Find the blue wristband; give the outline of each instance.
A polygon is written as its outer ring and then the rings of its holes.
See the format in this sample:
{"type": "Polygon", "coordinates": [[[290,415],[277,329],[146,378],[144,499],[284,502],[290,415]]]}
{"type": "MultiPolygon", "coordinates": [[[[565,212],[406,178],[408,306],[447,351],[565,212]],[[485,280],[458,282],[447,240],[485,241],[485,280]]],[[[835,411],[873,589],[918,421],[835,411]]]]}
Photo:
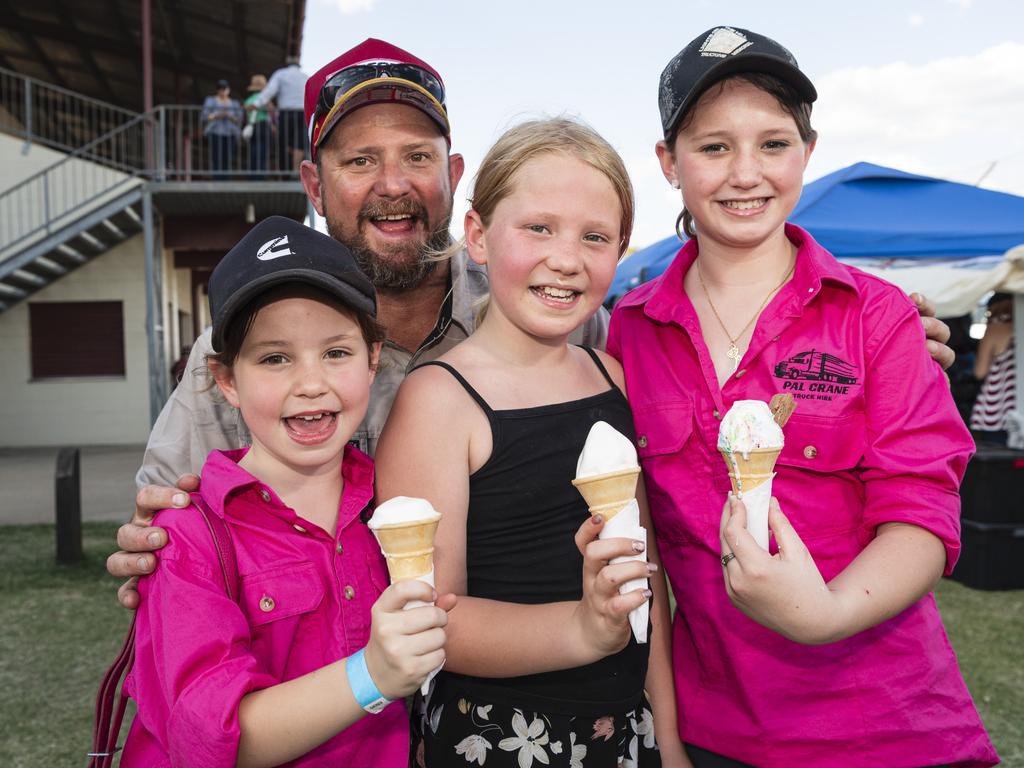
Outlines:
{"type": "Polygon", "coordinates": [[[351,691],[356,700],[363,709],[372,714],[376,714],[383,710],[392,701],[380,693],[368,670],[363,648],[347,658],[345,665],[346,673],[351,691]]]}

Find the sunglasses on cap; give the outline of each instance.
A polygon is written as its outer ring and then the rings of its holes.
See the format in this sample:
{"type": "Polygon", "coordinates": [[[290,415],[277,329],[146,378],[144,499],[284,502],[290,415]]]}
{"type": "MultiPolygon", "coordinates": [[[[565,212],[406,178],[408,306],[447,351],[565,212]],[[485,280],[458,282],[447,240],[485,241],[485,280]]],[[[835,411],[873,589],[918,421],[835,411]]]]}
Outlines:
{"type": "Polygon", "coordinates": [[[422,68],[413,64],[380,62],[347,67],[328,79],[320,90],[317,105],[317,114],[328,114],[338,101],[361,84],[374,80],[396,79],[406,81],[423,89],[445,109],[445,94],[444,87],[439,78],[422,68]]]}

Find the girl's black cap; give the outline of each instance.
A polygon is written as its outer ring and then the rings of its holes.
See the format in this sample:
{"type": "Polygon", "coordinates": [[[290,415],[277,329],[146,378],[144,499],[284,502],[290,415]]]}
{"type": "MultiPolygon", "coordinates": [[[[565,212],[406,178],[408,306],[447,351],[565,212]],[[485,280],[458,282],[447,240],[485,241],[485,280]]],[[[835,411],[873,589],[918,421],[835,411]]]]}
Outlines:
{"type": "Polygon", "coordinates": [[[742,72],[761,72],[773,75],[792,86],[808,102],[814,102],[818,94],[810,80],[801,72],[794,56],[780,44],[762,35],[739,28],[720,26],[707,31],[693,40],[668,63],[660,78],[659,105],[665,139],[671,141],[683,116],[692,103],[711,85],[731,75],[742,72]]]}
{"type": "Polygon", "coordinates": [[[212,343],[215,350],[223,349],[224,332],[237,311],[258,294],[284,283],[303,283],[317,287],[334,296],[345,305],[372,316],[376,316],[376,294],[371,282],[362,271],[348,248],[332,238],[291,219],[279,216],[271,216],[261,221],[223,257],[211,275],[209,283],[209,300],[212,317],[212,343]]]}

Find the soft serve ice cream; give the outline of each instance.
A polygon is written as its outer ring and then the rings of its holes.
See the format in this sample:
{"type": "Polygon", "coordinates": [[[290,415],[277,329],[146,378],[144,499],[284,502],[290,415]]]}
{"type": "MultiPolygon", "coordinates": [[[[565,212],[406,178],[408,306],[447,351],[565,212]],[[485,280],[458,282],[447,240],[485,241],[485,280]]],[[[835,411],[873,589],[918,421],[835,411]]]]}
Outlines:
{"type": "Polygon", "coordinates": [[[767,402],[757,400],[739,400],[734,403],[722,420],[719,433],[718,448],[727,452],[748,457],[753,449],[780,449],[784,444],[782,429],[775,420],[767,402]]]}
{"type": "Polygon", "coordinates": [[[424,577],[433,571],[433,540],[441,515],[424,499],[405,497],[395,497],[378,506],[368,524],[377,538],[385,557],[392,580],[424,577]]]}
{"type": "Polygon", "coordinates": [[[741,400],[734,403],[722,420],[718,441],[718,449],[726,463],[733,491],[743,500],[747,511],[747,528],[761,547],[768,551],[768,510],[775,464],[784,446],[784,438],[782,429],[768,403],[758,400],[741,400]]]}
{"type": "Polygon", "coordinates": [[[622,470],[633,469],[639,471],[637,454],[632,442],[624,435],[604,421],[598,421],[592,426],[578,460],[576,478],[580,479],[622,470]]]}
{"type": "MultiPolygon", "coordinates": [[[[577,474],[572,483],[584,497],[591,515],[601,514],[606,522],[598,538],[602,539],[620,537],[631,538],[646,542],[646,529],[640,525],[638,504],[635,497],[640,468],[632,441],[606,422],[598,421],[591,428],[577,464],[577,474]]],[[[646,643],[650,605],[646,603],[630,612],[629,619],[633,633],[639,643],[646,643]]],[[[637,579],[622,584],[619,589],[620,594],[647,587],[647,579],[637,579]]],[[[646,561],[646,555],[642,553],[637,555],[615,558],[612,563],[636,560],[646,561]]]]}
{"type": "MultiPolygon", "coordinates": [[[[404,579],[417,579],[434,587],[433,542],[441,516],[426,499],[399,496],[386,501],[377,507],[368,524],[376,537],[387,562],[388,569],[392,582],[404,579]]],[[[427,695],[430,682],[439,670],[434,670],[422,684],[422,695],[427,695]]],[[[432,604],[419,601],[409,601],[403,608],[409,609],[432,604]]]]}

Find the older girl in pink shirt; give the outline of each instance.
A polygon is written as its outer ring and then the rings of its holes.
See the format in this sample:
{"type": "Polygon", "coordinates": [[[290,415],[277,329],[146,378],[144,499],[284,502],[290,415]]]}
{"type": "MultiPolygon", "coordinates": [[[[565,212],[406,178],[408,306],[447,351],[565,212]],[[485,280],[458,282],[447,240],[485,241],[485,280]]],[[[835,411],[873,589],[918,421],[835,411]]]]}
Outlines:
{"type": "Polygon", "coordinates": [[[190,509],[165,510],[158,517],[170,541],[159,553],[160,567],[140,585],[141,604],[136,625],[136,663],[126,686],[139,706],[120,766],[376,766],[405,768],[408,752],[408,720],[401,698],[415,690],[444,659],[446,611],[430,606],[402,611],[407,600],[432,600],[432,588],[415,580],[390,586],[381,553],[366,524],[373,492],[373,461],[347,443],[365,413],[383,332],[375,321],[375,292],[344,245],[290,220],[273,216],[257,225],[221,262],[209,282],[215,355],[209,364],[218,387],[252,427],[251,448],[211,453],[202,471],[201,502],[228,524],[237,561],[238,603],[227,596],[212,537],[202,516],[190,509]]]}
{"type": "Polygon", "coordinates": [[[696,766],[989,766],[998,761],[958,670],[931,593],[941,574],[950,572],[959,553],[959,482],[973,446],[939,368],[927,358],[915,307],[896,287],[839,263],[806,232],[785,222],[801,194],[803,172],[817,141],[809,119],[816,92],[786,48],[754,32],[719,26],[694,40],[670,62],[661,78],[660,101],[665,139],[656,146],[664,174],[686,202],[680,219],[690,237],[665,275],[627,295],[613,315],[608,348],[624,365],[650,504],[664,563],[679,605],[674,624],[673,656],[680,733],[696,766]],[[771,553],[762,550],[747,531],[743,504],[730,497],[726,467],[716,449],[720,419],[735,400],[771,398],[776,392],[791,392],[798,402],[776,470],[773,505],[771,553]]]}

